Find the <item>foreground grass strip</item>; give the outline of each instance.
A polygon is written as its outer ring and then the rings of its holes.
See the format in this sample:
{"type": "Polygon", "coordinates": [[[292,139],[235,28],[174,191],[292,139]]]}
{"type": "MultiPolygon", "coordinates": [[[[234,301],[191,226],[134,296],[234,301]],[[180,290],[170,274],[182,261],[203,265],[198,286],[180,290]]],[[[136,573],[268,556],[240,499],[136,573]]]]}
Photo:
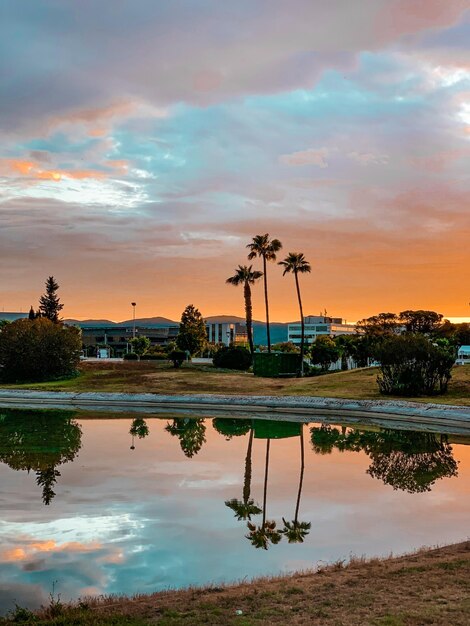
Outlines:
{"type": "MultiPolygon", "coordinates": [[[[59,614],[51,615],[51,606],[36,614],[32,620],[24,620],[24,624],[85,625],[128,625],[157,624],[161,626],[186,626],[219,625],[238,626],[321,624],[325,626],[418,626],[425,624],[440,626],[467,626],[470,622],[470,540],[462,543],[432,550],[423,550],[403,557],[383,559],[353,559],[346,566],[342,561],[308,573],[299,573],[285,577],[258,580],[240,585],[171,591],[131,598],[110,598],[98,601],[91,600],[76,607],[60,607],[59,614]]],[[[4,620],[2,626],[18,623],[11,620],[4,620]]]]}
{"type": "MultiPolygon", "coordinates": [[[[272,379],[255,377],[250,373],[222,370],[206,365],[196,365],[186,364],[180,369],[175,369],[167,362],[82,362],[79,376],[71,379],[44,383],[13,385],[0,385],[0,388],[80,392],[108,392],[174,394],[232,394],[282,396],[311,396],[356,399],[395,399],[392,397],[380,395],[376,382],[378,368],[368,368],[327,374],[321,376],[299,379],[272,379]]],[[[448,393],[442,396],[437,396],[405,399],[420,402],[429,402],[470,406],[470,366],[457,366],[453,368],[448,393]]]]}

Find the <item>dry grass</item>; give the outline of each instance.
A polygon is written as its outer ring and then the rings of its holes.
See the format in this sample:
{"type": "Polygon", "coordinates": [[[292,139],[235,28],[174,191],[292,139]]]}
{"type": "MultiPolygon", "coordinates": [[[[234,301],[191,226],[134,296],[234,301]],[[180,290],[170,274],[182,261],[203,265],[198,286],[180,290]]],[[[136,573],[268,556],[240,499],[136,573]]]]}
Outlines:
{"type": "MultiPolygon", "coordinates": [[[[81,364],[81,376],[68,380],[37,384],[15,385],[15,388],[74,391],[124,392],[128,393],[147,392],[161,394],[184,394],[207,393],[285,396],[314,396],[359,399],[374,399],[385,398],[379,394],[376,382],[378,370],[373,368],[355,370],[302,379],[280,379],[258,378],[249,373],[221,370],[205,365],[185,365],[178,370],[164,362],[91,362],[81,364]]],[[[409,398],[421,402],[434,402],[470,406],[470,367],[460,366],[454,368],[447,395],[428,398],[409,398]]]]}
{"type": "Polygon", "coordinates": [[[285,577],[258,580],[233,586],[161,592],[153,595],[131,598],[109,598],[63,610],[60,617],[52,618],[48,609],[37,616],[38,624],[157,624],[161,626],[199,626],[203,624],[217,626],[307,625],[318,624],[325,626],[467,626],[470,622],[470,541],[432,550],[424,550],[398,558],[364,560],[352,559],[349,565],[339,562],[322,568],[315,572],[299,573],[285,577]]]}

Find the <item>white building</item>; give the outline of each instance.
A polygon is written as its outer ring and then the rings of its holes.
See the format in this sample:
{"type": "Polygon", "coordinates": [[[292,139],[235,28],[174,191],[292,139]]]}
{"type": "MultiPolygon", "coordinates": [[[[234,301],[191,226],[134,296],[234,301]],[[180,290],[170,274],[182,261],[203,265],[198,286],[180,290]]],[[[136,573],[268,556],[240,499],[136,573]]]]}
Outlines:
{"type": "Polygon", "coordinates": [[[206,326],[207,338],[209,343],[229,345],[234,344],[242,344],[247,343],[247,336],[246,325],[238,322],[210,322],[206,320],[206,326]]]}
{"type": "MultiPolygon", "coordinates": [[[[357,333],[355,324],[348,323],[342,318],[336,318],[324,316],[304,316],[305,333],[304,336],[306,341],[309,345],[313,343],[319,335],[325,335],[332,336],[347,335],[352,335],[357,333]]],[[[301,322],[296,322],[288,325],[288,341],[298,345],[301,343],[301,322]]]]}
{"type": "Polygon", "coordinates": [[[456,364],[464,365],[466,364],[470,365],[470,345],[464,345],[459,348],[457,357],[456,364]]]}

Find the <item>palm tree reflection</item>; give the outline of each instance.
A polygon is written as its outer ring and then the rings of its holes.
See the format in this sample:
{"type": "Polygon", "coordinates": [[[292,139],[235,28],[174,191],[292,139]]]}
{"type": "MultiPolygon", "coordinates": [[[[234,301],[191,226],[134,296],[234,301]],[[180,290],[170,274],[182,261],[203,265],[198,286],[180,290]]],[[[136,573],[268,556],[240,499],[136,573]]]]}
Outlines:
{"type": "Polygon", "coordinates": [[[243,500],[233,499],[225,501],[226,506],[233,510],[238,520],[251,520],[251,516],[260,514],[262,511],[254,502],[251,496],[252,458],[253,435],[254,436],[253,428],[250,428],[250,432],[248,446],[245,461],[245,466],[243,492],[243,500]]]}
{"type": "Polygon", "coordinates": [[[310,522],[299,521],[299,512],[305,465],[304,438],[303,433],[303,424],[301,424],[300,437],[300,450],[301,460],[298,492],[295,511],[294,518],[290,523],[283,518],[284,527],[280,532],[285,535],[289,543],[302,543],[309,533],[311,526],[310,522]]]}

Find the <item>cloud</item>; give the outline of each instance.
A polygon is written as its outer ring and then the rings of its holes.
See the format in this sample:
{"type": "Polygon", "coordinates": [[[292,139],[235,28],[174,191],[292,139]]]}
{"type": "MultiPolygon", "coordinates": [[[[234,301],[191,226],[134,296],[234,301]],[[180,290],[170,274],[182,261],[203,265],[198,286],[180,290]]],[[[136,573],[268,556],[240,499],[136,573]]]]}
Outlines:
{"type": "Polygon", "coordinates": [[[280,161],[288,165],[295,166],[314,165],[323,169],[328,167],[327,156],[328,158],[328,151],[325,147],[320,149],[309,149],[280,156],[280,161]]]}

